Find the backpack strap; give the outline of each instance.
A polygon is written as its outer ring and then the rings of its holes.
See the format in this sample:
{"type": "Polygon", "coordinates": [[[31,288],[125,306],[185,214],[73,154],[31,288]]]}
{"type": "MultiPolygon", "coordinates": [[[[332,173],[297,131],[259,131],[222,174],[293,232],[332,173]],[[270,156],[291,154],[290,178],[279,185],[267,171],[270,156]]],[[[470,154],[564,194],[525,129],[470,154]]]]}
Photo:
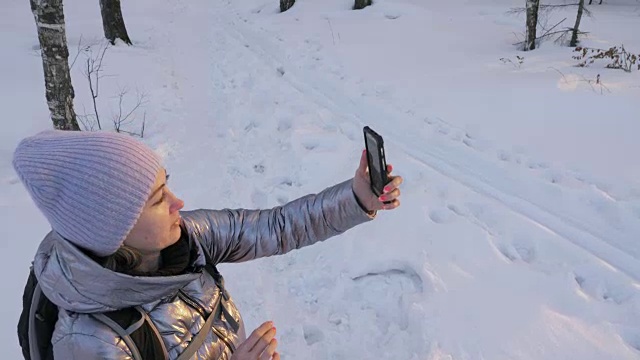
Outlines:
{"type": "Polygon", "coordinates": [[[53,351],[51,342],[51,338],[58,318],[58,307],[50,301],[43,292],[33,271],[31,266],[22,297],[22,309],[19,319],[17,329],[18,338],[24,360],[49,360],[53,359],[53,351]]]}
{"type": "Polygon", "coordinates": [[[131,326],[126,330],[116,322],[104,314],[102,313],[95,313],[91,314],[94,318],[108,326],[118,334],[123,340],[131,351],[133,360],[143,360],[138,349],[138,348],[130,336],[130,332],[128,330],[132,329],[134,325],[141,326],[141,322],[146,321],[144,316],[137,322],[131,326]]]}
{"type": "MultiPolygon", "coordinates": [[[[230,297],[224,286],[224,279],[213,263],[211,256],[202,242],[200,243],[206,260],[205,269],[213,278],[216,284],[220,291],[222,298],[227,302],[230,298],[230,297]]],[[[240,327],[237,321],[231,315],[223,304],[220,305],[222,313],[227,321],[230,325],[235,333],[237,333],[240,327]]]]}
{"type": "Polygon", "coordinates": [[[168,352],[158,329],[149,316],[140,306],[136,306],[136,309],[142,314],[143,318],[151,329],[156,337],[161,347],[163,355],[163,359],[169,359],[168,352]]]}
{"type": "Polygon", "coordinates": [[[191,341],[187,347],[175,360],[186,360],[191,359],[194,354],[195,354],[205,341],[210,329],[213,327],[213,322],[216,316],[217,311],[218,307],[224,308],[221,305],[221,299],[215,305],[204,324],[198,333],[191,341]]]}
{"type": "MultiPolygon", "coordinates": [[[[193,357],[203,344],[212,327],[219,309],[236,334],[239,328],[239,325],[224,306],[223,301],[229,300],[229,296],[224,287],[224,279],[217,269],[212,263],[210,256],[204,247],[203,249],[206,259],[205,269],[213,278],[220,291],[221,295],[206,320],[202,328],[176,360],[187,360],[193,357]]],[[[152,330],[154,334],[159,341],[162,348],[164,359],[168,359],[168,352],[160,334],[157,328],[148,315],[140,306],[134,307],[141,315],[141,319],[137,321],[125,329],[115,321],[103,313],[96,313],[91,315],[95,318],[111,328],[120,336],[129,348],[133,356],[133,360],[143,360],[141,356],[138,348],[130,335],[134,331],[142,326],[145,321],[152,330]]]]}
{"type": "Polygon", "coordinates": [[[36,284],[33,295],[31,300],[31,304],[29,314],[28,322],[29,326],[28,331],[30,356],[31,360],[41,360],[40,353],[38,347],[38,341],[37,337],[35,319],[36,321],[36,314],[38,306],[42,293],[39,284],[36,284]]]}

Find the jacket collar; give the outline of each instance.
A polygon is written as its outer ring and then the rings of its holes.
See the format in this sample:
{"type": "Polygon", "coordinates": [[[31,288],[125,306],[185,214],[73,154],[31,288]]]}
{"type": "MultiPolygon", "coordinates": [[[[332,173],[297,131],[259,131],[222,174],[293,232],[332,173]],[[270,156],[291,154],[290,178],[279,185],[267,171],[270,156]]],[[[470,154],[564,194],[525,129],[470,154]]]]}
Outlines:
{"type": "Polygon", "coordinates": [[[38,248],[34,262],[34,271],[44,294],[56,305],[66,310],[82,313],[105,312],[150,303],[174,295],[178,290],[199,277],[205,262],[200,243],[191,239],[185,239],[196,253],[190,258],[192,272],[182,272],[177,275],[138,276],[125,274],[106,269],[92,259],[79,248],[65,239],[53,230],[47,235],[38,248]]]}

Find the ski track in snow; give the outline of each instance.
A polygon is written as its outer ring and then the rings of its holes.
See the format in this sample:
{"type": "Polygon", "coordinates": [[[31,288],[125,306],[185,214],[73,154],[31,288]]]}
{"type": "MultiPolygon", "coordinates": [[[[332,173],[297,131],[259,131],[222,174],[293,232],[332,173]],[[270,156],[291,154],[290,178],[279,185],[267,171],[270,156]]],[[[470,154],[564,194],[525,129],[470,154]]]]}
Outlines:
{"type": "MultiPolygon", "coordinates": [[[[214,143],[212,153],[226,153],[227,175],[239,180],[220,195],[231,202],[237,192],[243,195],[236,203],[251,203],[256,208],[285,203],[301,193],[307,179],[305,169],[286,164],[276,168],[266,167],[265,156],[275,152],[288,153],[293,165],[297,156],[322,156],[322,152],[335,148],[349,150],[361,142],[362,125],[370,125],[384,134],[390,147],[400,150],[415,163],[432,170],[478,194],[535,227],[555,235],[592,259],[596,263],[606,265],[612,272],[625,275],[600,276],[588,266],[574,270],[575,291],[591,299],[622,304],[635,297],[640,287],[640,254],[627,244],[633,244],[632,234],[638,234],[640,211],[627,211],[624,198],[608,192],[606,186],[527,158],[523,154],[491,149],[490,145],[468,132],[437,119],[389,104],[379,92],[357,94],[359,84],[335,66],[321,77],[288,59],[286,50],[270,38],[227,5],[222,12],[212,9],[210,23],[214,31],[198,41],[200,45],[212,47],[212,73],[200,80],[179,74],[180,70],[166,74],[172,84],[166,94],[179,93],[181,86],[197,86],[199,80],[209,90],[201,99],[174,99],[163,108],[167,113],[178,107],[189,108],[189,101],[212,101],[211,113],[199,114],[226,124],[224,128],[213,125],[213,133],[205,130],[195,142],[217,137],[237,144],[243,151],[225,152],[214,143]],[[290,109],[276,105],[294,96],[313,102],[320,115],[305,113],[304,109],[290,109]],[[559,192],[556,187],[571,189],[575,195],[567,200],[569,206],[557,208],[547,206],[559,192]],[[243,89],[261,89],[273,93],[277,104],[259,104],[270,99],[242,97],[243,89]],[[271,124],[260,121],[259,116],[277,118],[275,139],[267,138],[272,131],[258,131],[271,124]],[[415,133],[399,133],[392,125],[396,121],[414,124],[415,133]],[[635,216],[634,229],[618,229],[616,219],[635,216]],[[569,205],[578,201],[586,202],[584,216],[571,214],[569,205]],[[265,113],[250,118],[242,109],[243,105],[265,109],[265,113]],[[252,176],[264,176],[264,187],[247,189],[252,176]],[[247,62],[247,73],[234,73],[234,63],[240,59],[247,62]],[[247,146],[253,144],[269,144],[269,149],[247,146]]],[[[296,261],[294,256],[289,262],[274,270],[269,262],[257,262],[264,281],[273,281],[306,303],[311,313],[317,313],[324,295],[339,291],[362,304],[361,310],[374,314],[384,338],[390,330],[409,331],[411,295],[433,292],[442,286],[436,273],[425,275],[425,269],[415,269],[412,264],[378,264],[361,274],[350,276],[351,287],[320,274],[281,279],[267,275],[293,266],[296,261]],[[308,283],[315,283],[316,295],[307,291],[308,283]]],[[[437,224],[445,224],[458,217],[484,230],[497,257],[508,263],[535,267],[542,255],[538,244],[531,237],[503,238],[484,220],[482,213],[463,205],[452,203],[445,207],[432,209],[426,218],[437,224]]],[[[352,319],[341,309],[330,309],[326,320],[332,325],[332,334],[311,323],[301,324],[297,330],[289,329],[280,336],[284,343],[302,337],[308,347],[350,333],[352,319]]],[[[633,349],[640,350],[640,330],[631,328],[621,335],[633,349]]],[[[431,359],[452,357],[439,351],[437,344],[431,344],[431,359]]],[[[248,307],[261,305],[265,300],[255,299],[248,307]]],[[[309,41],[310,48],[320,46],[309,41]]],[[[176,4],[175,12],[182,11],[176,4]]]]}

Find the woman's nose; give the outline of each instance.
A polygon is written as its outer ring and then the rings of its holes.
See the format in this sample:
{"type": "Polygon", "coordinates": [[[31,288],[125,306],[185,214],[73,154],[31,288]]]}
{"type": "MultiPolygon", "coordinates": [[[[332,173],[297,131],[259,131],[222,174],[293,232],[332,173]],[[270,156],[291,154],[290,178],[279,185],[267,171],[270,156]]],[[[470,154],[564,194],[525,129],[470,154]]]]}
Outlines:
{"type": "Polygon", "coordinates": [[[175,196],[175,195],[176,194],[170,193],[172,202],[170,208],[170,212],[172,213],[181,210],[184,206],[184,201],[175,196]]]}

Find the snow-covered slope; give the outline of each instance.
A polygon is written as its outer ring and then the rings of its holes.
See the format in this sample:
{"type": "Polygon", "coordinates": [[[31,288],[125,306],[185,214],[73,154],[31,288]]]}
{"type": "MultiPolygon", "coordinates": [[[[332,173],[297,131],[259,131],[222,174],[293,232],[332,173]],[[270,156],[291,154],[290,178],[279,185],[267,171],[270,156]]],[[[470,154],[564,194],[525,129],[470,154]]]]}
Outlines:
{"type": "MultiPolygon", "coordinates": [[[[353,176],[362,146],[362,127],[369,124],[386,138],[388,160],[405,179],[401,208],[324,243],[276,258],[220,266],[250,329],[267,320],[275,320],[283,359],[640,359],[640,183],[640,171],[633,156],[640,148],[635,136],[640,128],[639,74],[604,69],[601,64],[576,69],[571,50],[547,42],[536,52],[520,53],[512,45],[523,30],[523,17],[505,14],[521,2],[504,0],[481,5],[457,0],[440,3],[411,0],[379,1],[363,11],[351,12],[349,0],[299,1],[289,12],[279,15],[277,1],[248,0],[239,4],[220,0],[188,3],[164,1],[122,5],[134,47],[110,47],[104,60],[108,77],[101,82],[101,109],[108,118],[120,88],[138,89],[147,95],[145,140],[165,156],[174,191],[186,201],[187,208],[272,207],[353,176]],[[525,56],[521,66],[499,60],[506,57],[517,63],[516,55],[525,56]],[[587,83],[599,74],[606,88],[587,83]]],[[[0,96],[7,118],[0,140],[0,224],[4,234],[2,266],[8,295],[3,302],[3,341],[13,359],[18,353],[15,331],[27,266],[48,226],[22,188],[10,165],[11,152],[21,137],[49,126],[35,29],[27,4],[14,2],[3,15],[2,36],[9,50],[0,96]]],[[[583,29],[591,33],[584,45],[602,47],[623,43],[628,49],[640,51],[640,9],[634,1],[590,7],[595,17],[583,20],[583,29]]],[[[65,3],[71,54],[78,42],[91,43],[102,37],[98,4],[70,1],[65,3]]],[[[77,111],[91,107],[86,81],[82,76],[82,54],[73,69],[77,111]]],[[[573,9],[551,16],[572,18],[573,9]]]]}

